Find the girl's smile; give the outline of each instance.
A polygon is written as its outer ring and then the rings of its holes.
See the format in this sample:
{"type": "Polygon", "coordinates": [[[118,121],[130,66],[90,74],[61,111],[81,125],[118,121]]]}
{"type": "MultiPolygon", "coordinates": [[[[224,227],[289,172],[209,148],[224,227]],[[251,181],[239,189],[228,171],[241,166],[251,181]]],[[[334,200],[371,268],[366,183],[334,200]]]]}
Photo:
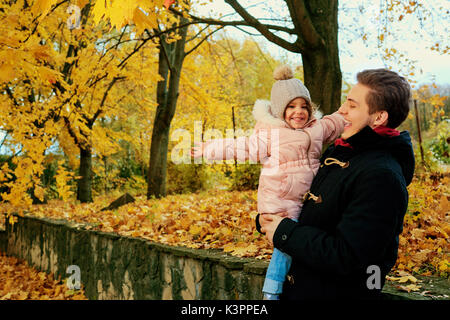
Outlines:
{"type": "Polygon", "coordinates": [[[284,117],[285,122],[293,129],[300,129],[306,124],[309,119],[309,110],[308,105],[305,99],[301,98],[296,98],[290,102],[287,106],[285,110],[284,117]]]}

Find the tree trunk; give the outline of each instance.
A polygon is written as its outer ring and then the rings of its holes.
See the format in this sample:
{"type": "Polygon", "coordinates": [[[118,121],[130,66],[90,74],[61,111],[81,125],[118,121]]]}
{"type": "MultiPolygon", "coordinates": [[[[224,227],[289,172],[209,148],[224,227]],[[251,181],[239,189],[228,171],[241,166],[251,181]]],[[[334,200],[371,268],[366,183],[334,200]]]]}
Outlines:
{"type": "MultiPolygon", "coordinates": [[[[329,114],[337,110],[341,103],[341,97],[342,75],[340,68],[339,52],[338,47],[338,1],[334,0],[318,0],[314,1],[304,1],[312,23],[320,38],[320,45],[316,47],[307,45],[305,50],[301,52],[304,71],[304,77],[305,85],[310,91],[312,101],[318,105],[324,114],[329,114]]],[[[300,20],[300,17],[295,18],[300,20]]]]}
{"type": "Polygon", "coordinates": [[[91,177],[92,173],[92,152],[90,146],[85,146],[87,147],[80,148],[80,160],[79,175],[82,177],[78,180],[77,193],[77,200],[83,203],[92,202],[92,198],[91,187],[92,181],[91,177]]]}
{"type": "Polygon", "coordinates": [[[323,114],[329,114],[337,110],[340,105],[341,94],[342,76],[338,60],[337,64],[332,62],[338,59],[337,55],[325,51],[324,49],[323,52],[318,51],[313,53],[309,52],[302,54],[302,60],[304,71],[304,82],[310,93],[312,101],[317,104],[323,114]]]}
{"type": "Polygon", "coordinates": [[[168,143],[170,127],[167,127],[161,124],[161,119],[155,119],[151,145],[149,170],[148,177],[148,184],[147,197],[148,199],[154,196],[158,198],[166,196],[166,179],[167,165],[168,143]],[[156,126],[160,125],[160,127],[156,126]]]}
{"type": "MultiPolygon", "coordinates": [[[[167,44],[164,37],[161,37],[159,51],[159,73],[163,79],[157,83],[157,108],[154,122],[150,152],[147,198],[155,197],[160,198],[166,195],[167,156],[168,152],[169,135],[171,122],[174,116],[179,92],[179,84],[183,61],[185,56],[184,50],[186,41],[187,27],[178,29],[178,34],[182,37],[174,43],[167,44]]],[[[185,24],[186,18],[181,18],[180,24],[185,24]]]]}

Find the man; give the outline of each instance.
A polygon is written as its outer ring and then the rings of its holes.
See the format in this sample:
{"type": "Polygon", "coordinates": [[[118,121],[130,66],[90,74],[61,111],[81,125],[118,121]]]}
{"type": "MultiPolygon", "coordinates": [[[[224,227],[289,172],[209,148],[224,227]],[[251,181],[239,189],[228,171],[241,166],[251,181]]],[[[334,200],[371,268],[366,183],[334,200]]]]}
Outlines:
{"type": "Polygon", "coordinates": [[[408,202],[407,186],[412,180],[414,169],[414,156],[409,133],[395,130],[408,116],[411,93],[409,85],[405,79],[394,72],[385,69],[364,70],[357,75],[358,83],[351,89],[346,100],[339,110],[346,120],[344,131],[339,139],[325,151],[321,159],[321,166],[305,198],[303,207],[298,223],[275,215],[259,215],[256,220],[257,228],[279,249],[292,257],[292,264],[280,299],[340,299],[344,298],[373,299],[380,298],[386,275],[394,265],[397,258],[399,235],[402,231],[403,221],[408,202]]]}

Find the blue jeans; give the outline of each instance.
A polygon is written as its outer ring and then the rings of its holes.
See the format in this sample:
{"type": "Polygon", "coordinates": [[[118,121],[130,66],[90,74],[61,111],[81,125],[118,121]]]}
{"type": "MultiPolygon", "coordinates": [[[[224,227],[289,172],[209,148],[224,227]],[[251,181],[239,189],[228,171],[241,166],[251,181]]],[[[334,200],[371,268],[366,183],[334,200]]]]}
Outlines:
{"type": "Polygon", "coordinates": [[[264,293],[277,294],[281,294],[284,281],[289,270],[292,262],[292,258],[288,255],[275,248],[267,270],[264,285],[262,290],[264,293]]]}
{"type": "MultiPolygon", "coordinates": [[[[264,285],[262,290],[264,293],[277,294],[281,294],[284,281],[289,270],[291,265],[292,259],[290,256],[284,253],[276,248],[275,247],[267,270],[264,285]]],[[[297,222],[297,219],[291,219],[297,222]]]]}

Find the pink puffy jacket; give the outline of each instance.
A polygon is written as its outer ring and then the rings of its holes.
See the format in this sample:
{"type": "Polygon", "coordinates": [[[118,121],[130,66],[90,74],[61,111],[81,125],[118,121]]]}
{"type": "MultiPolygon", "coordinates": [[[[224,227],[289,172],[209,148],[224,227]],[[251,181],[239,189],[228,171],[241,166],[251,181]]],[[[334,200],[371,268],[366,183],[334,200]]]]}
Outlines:
{"type": "Polygon", "coordinates": [[[211,160],[236,159],[240,161],[262,162],[262,167],[258,191],[258,213],[270,213],[287,212],[290,219],[297,219],[301,210],[303,196],[309,189],[312,181],[319,168],[319,161],[324,143],[330,143],[340,136],[344,127],[344,117],[336,112],[321,119],[311,118],[302,129],[293,130],[283,120],[273,117],[270,113],[270,102],[265,100],[256,100],[253,112],[256,122],[254,133],[249,137],[240,137],[236,139],[218,139],[207,141],[204,146],[204,158],[211,160]]]}

